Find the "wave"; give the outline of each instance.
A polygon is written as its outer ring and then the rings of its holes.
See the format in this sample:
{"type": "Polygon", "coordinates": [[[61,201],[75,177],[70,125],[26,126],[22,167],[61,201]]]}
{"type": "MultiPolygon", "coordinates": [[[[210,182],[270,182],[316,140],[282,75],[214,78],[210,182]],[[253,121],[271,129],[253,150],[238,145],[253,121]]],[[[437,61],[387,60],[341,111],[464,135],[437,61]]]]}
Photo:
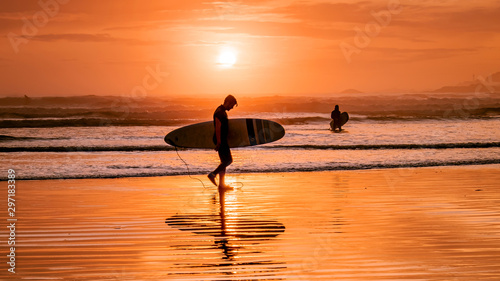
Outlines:
{"type": "MultiPolygon", "coordinates": [[[[471,94],[455,95],[436,94],[372,95],[364,95],[325,97],[291,97],[279,96],[254,98],[244,97],[238,100],[246,107],[236,114],[253,116],[251,117],[270,119],[285,125],[293,125],[323,122],[330,123],[330,114],[335,104],[340,104],[341,110],[350,113],[350,122],[390,121],[468,119],[483,119],[500,118],[500,94],[491,93],[482,95],[471,94]]],[[[82,96],[78,97],[8,98],[0,98],[0,128],[66,127],[127,126],[162,126],[187,124],[211,119],[214,110],[221,101],[208,98],[202,99],[185,98],[165,99],[149,97],[139,101],[124,97],[100,96],[82,96]]]]}
{"type": "MultiPolygon", "coordinates": [[[[0,128],[41,128],[64,127],[89,127],[112,126],[164,126],[183,125],[210,120],[211,116],[210,110],[164,110],[150,111],[143,109],[133,112],[124,112],[107,110],[103,111],[85,111],[45,110],[40,113],[32,113],[40,110],[27,108],[19,112],[6,112],[0,113],[0,128]]],[[[449,114],[445,112],[438,113],[432,112],[360,112],[350,111],[350,122],[367,122],[374,121],[378,122],[391,121],[413,121],[459,119],[495,119],[500,117],[500,108],[483,108],[481,112],[469,113],[465,115],[449,114]]],[[[316,123],[330,124],[329,113],[321,112],[304,112],[296,114],[310,116],[281,116],[275,112],[262,112],[258,114],[246,112],[242,117],[246,114],[256,118],[270,119],[283,125],[298,125],[316,123]]],[[[295,114],[290,112],[285,115],[295,114]]]]}
{"type": "Polygon", "coordinates": [[[28,138],[24,138],[16,137],[5,135],[0,135],[0,141],[10,141],[17,140],[30,139],[28,138]]]}
{"type": "Polygon", "coordinates": [[[487,148],[500,147],[500,142],[495,142],[479,143],[448,143],[426,144],[381,144],[365,145],[367,144],[359,145],[276,145],[262,146],[261,149],[293,149],[316,150],[365,150],[388,149],[447,149],[470,148],[487,148]]]}
{"type": "Polygon", "coordinates": [[[34,119],[14,120],[10,119],[4,120],[0,120],[0,128],[41,128],[64,127],[90,127],[113,126],[170,126],[188,123],[188,121],[180,119],[170,119],[166,120],[158,119],[121,119],[99,118],[82,118],[74,119],[68,118],[70,119],[34,119]]]}
{"type": "Polygon", "coordinates": [[[0,135],[0,142],[5,141],[15,141],[24,140],[32,141],[39,140],[66,140],[71,138],[62,137],[52,138],[34,137],[17,137],[6,135],[0,135]]]}
{"type": "Polygon", "coordinates": [[[257,173],[298,172],[332,171],[345,170],[357,170],[380,169],[410,168],[434,167],[441,166],[456,166],[479,165],[487,165],[500,164],[500,159],[481,159],[477,160],[468,160],[446,161],[435,161],[421,162],[409,163],[387,164],[362,164],[344,165],[334,166],[330,165],[326,166],[310,167],[292,167],[273,169],[254,170],[240,169],[235,169],[231,171],[234,173],[257,173]]]}
{"type": "MultiPolygon", "coordinates": [[[[238,168],[231,170],[232,174],[268,173],[308,172],[334,171],[353,170],[387,169],[406,168],[440,167],[451,166],[464,166],[493,165],[500,164],[500,159],[481,159],[479,160],[440,161],[437,161],[393,164],[359,164],[334,166],[330,165],[326,166],[310,167],[294,167],[272,168],[252,169],[238,168]]],[[[46,176],[20,176],[15,178],[21,180],[39,180],[62,179],[83,179],[106,178],[119,178],[142,177],[177,176],[189,176],[195,179],[199,176],[206,180],[205,174],[209,172],[201,169],[195,170],[192,169],[181,172],[174,172],[168,171],[156,172],[132,171],[128,168],[135,168],[133,167],[109,166],[114,170],[122,170],[126,172],[122,173],[115,173],[84,175],[60,176],[56,175],[46,176]]],[[[8,179],[1,176],[0,181],[5,181],[8,179]]]]}
{"type": "MultiPolygon", "coordinates": [[[[149,118],[145,115],[140,117],[130,117],[124,118],[114,117],[80,117],[76,118],[70,117],[59,117],[27,118],[22,117],[14,118],[4,118],[0,119],[0,128],[44,128],[67,127],[93,127],[116,126],[177,126],[190,124],[210,120],[199,116],[177,116],[170,118],[158,117],[160,118],[149,118]]],[[[375,121],[380,122],[389,121],[418,121],[433,120],[456,119],[459,117],[453,117],[446,118],[442,116],[407,116],[385,115],[351,115],[350,122],[366,122],[375,121]]],[[[264,113],[258,117],[272,120],[283,125],[299,125],[319,123],[323,123],[328,125],[331,119],[327,117],[316,116],[306,117],[277,118],[273,117],[269,118],[264,113]]],[[[497,119],[500,115],[478,115],[474,116],[470,115],[467,119],[497,119]]]]}
{"type": "MultiPolygon", "coordinates": [[[[446,118],[441,115],[435,115],[437,116],[429,115],[414,116],[382,115],[358,115],[351,114],[348,122],[359,122],[376,121],[381,122],[388,121],[386,122],[401,121],[418,121],[435,120],[456,119],[460,119],[456,116],[446,118]]],[[[310,116],[312,117],[282,118],[270,118],[270,120],[277,122],[283,125],[299,125],[315,123],[320,123],[329,124],[332,119],[325,117],[319,117],[310,116]]],[[[467,117],[470,119],[496,119],[500,117],[496,115],[478,115],[472,116],[472,115],[467,117]]]]}
{"type": "MultiPolygon", "coordinates": [[[[271,145],[256,147],[250,147],[248,148],[263,149],[296,150],[374,150],[383,149],[387,150],[398,149],[464,149],[493,148],[500,147],[500,142],[488,142],[486,143],[449,143],[427,144],[385,144],[363,145],[271,145]]],[[[11,147],[0,147],[0,152],[128,152],[141,151],[145,152],[164,151],[173,151],[177,148],[168,145],[138,146],[131,145],[129,146],[47,146],[35,147],[31,146],[11,147]]],[[[199,149],[189,149],[192,150],[201,150],[199,149]]],[[[182,148],[180,150],[186,150],[182,148]]]]}
{"type": "MultiPolygon", "coordinates": [[[[248,147],[251,149],[267,149],[290,150],[374,150],[383,149],[387,150],[398,149],[464,149],[493,148],[500,147],[500,142],[488,142],[486,143],[449,143],[427,144],[385,144],[363,145],[271,145],[256,147],[248,147]]],[[[167,145],[141,146],[129,145],[131,146],[47,146],[35,147],[31,146],[9,147],[0,147],[0,152],[129,152],[140,151],[144,152],[167,151],[173,151],[177,148],[167,145]]],[[[191,150],[201,150],[199,149],[188,149],[191,150]]],[[[183,147],[178,149],[185,150],[183,147]]]]}
{"type": "Polygon", "coordinates": [[[271,118],[270,120],[274,121],[281,124],[282,125],[299,125],[313,123],[324,123],[328,124],[331,120],[330,118],[311,116],[311,117],[281,118],[271,118]]]}
{"type": "Polygon", "coordinates": [[[160,145],[156,146],[58,146],[36,147],[30,147],[26,146],[20,147],[0,147],[0,152],[69,152],[67,153],[76,152],[128,152],[141,151],[145,152],[164,151],[173,151],[176,149],[174,147],[166,145],[163,146],[160,145]]]}

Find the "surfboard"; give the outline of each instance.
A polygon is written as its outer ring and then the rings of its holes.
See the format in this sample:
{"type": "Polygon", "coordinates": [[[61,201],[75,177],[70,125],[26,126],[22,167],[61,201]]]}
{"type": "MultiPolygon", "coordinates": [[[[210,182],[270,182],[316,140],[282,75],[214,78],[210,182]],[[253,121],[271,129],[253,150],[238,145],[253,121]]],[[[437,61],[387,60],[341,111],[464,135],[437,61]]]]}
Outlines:
{"type": "MultiPolygon", "coordinates": [[[[248,119],[240,118],[238,119],[229,119],[228,143],[231,148],[236,147],[241,147],[258,145],[273,142],[282,138],[285,134],[284,128],[279,124],[270,120],[258,119],[248,119]]],[[[213,141],[214,129],[213,120],[181,127],[167,134],[164,139],[167,144],[177,147],[186,148],[215,148],[213,141]]]]}
{"type": "MultiPolygon", "coordinates": [[[[342,126],[347,123],[348,119],[349,121],[349,116],[347,112],[342,112],[340,116],[340,126],[342,126]]],[[[333,132],[334,129],[333,126],[333,119],[330,123],[330,128],[333,132]]]]}

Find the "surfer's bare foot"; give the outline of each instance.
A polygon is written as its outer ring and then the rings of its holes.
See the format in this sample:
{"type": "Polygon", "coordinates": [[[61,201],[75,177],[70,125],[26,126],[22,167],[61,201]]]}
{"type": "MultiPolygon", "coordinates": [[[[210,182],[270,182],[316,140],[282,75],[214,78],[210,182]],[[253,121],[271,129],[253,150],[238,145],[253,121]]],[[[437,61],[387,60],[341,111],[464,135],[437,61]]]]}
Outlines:
{"type": "Polygon", "coordinates": [[[234,188],[232,186],[226,185],[221,185],[217,188],[222,191],[230,190],[233,190],[234,188]]]}
{"type": "Polygon", "coordinates": [[[217,184],[215,180],[216,176],[214,173],[210,173],[208,174],[208,178],[216,187],[217,185],[217,184]]]}

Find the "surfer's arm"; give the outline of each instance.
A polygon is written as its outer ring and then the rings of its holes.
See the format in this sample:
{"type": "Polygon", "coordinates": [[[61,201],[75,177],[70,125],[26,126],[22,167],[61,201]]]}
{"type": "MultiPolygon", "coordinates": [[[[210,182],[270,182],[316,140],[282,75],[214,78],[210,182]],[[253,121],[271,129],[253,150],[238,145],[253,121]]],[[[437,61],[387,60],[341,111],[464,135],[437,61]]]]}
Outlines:
{"type": "Polygon", "coordinates": [[[217,118],[215,118],[215,132],[217,144],[216,145],[215,149],[217,152],[219,148],[221,143],[221,121],[217,118]]]}

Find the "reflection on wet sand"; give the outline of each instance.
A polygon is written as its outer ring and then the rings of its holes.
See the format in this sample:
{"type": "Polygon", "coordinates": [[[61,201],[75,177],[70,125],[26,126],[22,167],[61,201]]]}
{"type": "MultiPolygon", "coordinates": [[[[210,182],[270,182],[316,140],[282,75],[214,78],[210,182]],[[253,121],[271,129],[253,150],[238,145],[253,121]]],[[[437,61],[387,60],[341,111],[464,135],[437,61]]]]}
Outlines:
{"type": "MultiPolygon", "coordinates": [[[[16,275],[7,275],[7,262],[0,271],[0,280],[198,280],[256,280],[319,281],[342,280],[348,281],[432,280],[489,281],[500,277],[500,192],[498,188],[500,165],[490,166],[406,169],[305,173],[257,174],[239,176],[245,187],[219,195],[214,189],[205,189],[185,176],[150,178],[48,181],[18,181],[16,192],[16,251],[16,275]]],[[[1,201],[0,208],[7,209],[6,201],[1,201]]],[[[0,236],[9,237],[5,227],[0,236]]],[[[6,221],[7,217],[0,214],[0,219],[6,221]]]]}
{"type": "Polygon", "coordinates": [[[227,211],[232,207],[230,202],[226,202],[226,191],[219,191],[217,201],[214,194],[213,207],[218,206],[219,212],[215,214],[190,214],[182,215],[178,214],[166,219],[168,225],[183,231],[188,231],[200,235],[213,236],[215,240],[199,245],[189,245],[173,246],[176,250],[195,251],[210,249],[220,249],[222,254],[218,262],[209,261],[198,263],[176,263],[181,268],[203,268],[207,270],[228,267],[224,274],[237,276],[240,270],[247,276],[255,276],[266,277],[266,280],[282,280],[282,278],[270,278],[280,271],[286,270],[285,262],[274,260],[271,255],[266,254],[264,244],[268,240],[273,239],[285,231],[285,226],[281,223],[274,220],[258,219],[258,214],[241,216],[237,212],[227,211]]]}

